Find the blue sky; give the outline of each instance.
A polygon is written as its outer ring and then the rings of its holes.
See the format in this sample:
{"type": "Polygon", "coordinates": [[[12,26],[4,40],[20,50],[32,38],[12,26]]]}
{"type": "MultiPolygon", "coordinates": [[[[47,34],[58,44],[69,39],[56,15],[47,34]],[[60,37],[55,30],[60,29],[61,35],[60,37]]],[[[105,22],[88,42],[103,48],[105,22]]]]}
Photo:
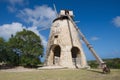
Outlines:
{"type": "MultiPolygon", "coordinates": [[[[58,14],[60,10],[63,9],[73,10],[75,16],[74,19],[76,21],[80,21],[77,25],[79,28],[81,30],[88,40],[92,45],[98,54],[101,58],[110,58],[119,57],[120,59],[120,0],[75,0],[0,0],[0,37],[4,37],[5,40],[8,40],[11,34],[15,34],[17,31],[21,31],[23,28],[34,31],[36,34],[40,36],[43,41],[44,46],[46,47],[47,42],[49,34],[50,29],[44,30],[42,31],[40,30],[46,27],[50,27],[52,23],[52,21],[56,16],[55,17],[55,12],[53,8],[53,4],[55,4],[57,9],[58,14]]],[[[84,50],[88,60],[93,59],[95,59],[94,58],[90,52],[88,50],[85,44],[83,43],[82,42],[84,50]]]]}

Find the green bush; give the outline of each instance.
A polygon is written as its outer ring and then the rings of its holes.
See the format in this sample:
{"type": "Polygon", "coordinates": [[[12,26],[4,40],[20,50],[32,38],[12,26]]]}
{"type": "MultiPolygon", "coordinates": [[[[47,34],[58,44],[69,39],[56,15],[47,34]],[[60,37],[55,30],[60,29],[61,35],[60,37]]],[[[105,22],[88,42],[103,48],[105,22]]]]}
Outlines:
{"type": "Polygon", "coordinates": [[[40,63],[39,58],[32,55],[22,55],[20,58],[20,62],[21,64],[19,65],[26,67],[36,67],[38,63],[39,65],[40,63]]]}
{"type": "MultiPolygon", "coordinates": [[[[115,58],[111,59],[105,59],[102,61],[106,62],[107,66],[114,69],[120,69],[120,58],[115,58]]],[[[88,63],[92,68],[96,68],[100,65],[94,60],[92,61],[88,61],[88,63]]]]}

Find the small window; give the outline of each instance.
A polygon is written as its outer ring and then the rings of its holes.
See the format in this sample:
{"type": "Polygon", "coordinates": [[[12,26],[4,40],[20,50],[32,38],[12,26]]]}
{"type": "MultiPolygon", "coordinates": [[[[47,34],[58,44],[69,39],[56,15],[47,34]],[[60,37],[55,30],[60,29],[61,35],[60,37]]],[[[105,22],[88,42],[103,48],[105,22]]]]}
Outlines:
{"type": "Polygon", "coordinates": [[[58,35],[55,35],[54,38],[58,38],[58,35]]]}

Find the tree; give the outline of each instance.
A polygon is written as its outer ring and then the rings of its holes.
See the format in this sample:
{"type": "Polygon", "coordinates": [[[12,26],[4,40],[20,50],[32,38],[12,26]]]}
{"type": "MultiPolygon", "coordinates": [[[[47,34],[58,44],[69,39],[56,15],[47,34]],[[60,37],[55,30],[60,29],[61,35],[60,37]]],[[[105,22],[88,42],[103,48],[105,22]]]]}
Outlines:
{"type": "Polygon", "coordinates": [[[0,62],[3,62],[8,65],[13,65],[14,66],[18,65],[18,55],[12,51],[12,50],[8,45],[6,41],[2,38],[0,38],[0,62]]]}
{"type": "MultiPolygon", "coordinates": [[[[109,68],[118,69],[120,69],[120,58],[115,58],[111,59],[103,59],[105,63],[106,63],[109,68]]],[[[91,60],[93,61],[88,61],[88,64],[93,68],[97,68],[98,64],[96,61],[97,60],[91,60]]]]}
{"type": "Polygon", "coordinates": [[[0,61],[1,63],[4,59],[5,47],[5,41],[1,36],[0,39],[0,61]]]}
{"type": "Polygon", "coordinates": [[[42,45],[40,37],[35,34],[34,32],[27,30],[24,29],[23,31],[19,32],[17,32],[15,36],[13,36],[10,38],[8,43],[9,43],[10,48],[12,48],[12,49],[15,53],[19,55],[19,64],[23,66],[35,66],[41,62],[37,60],[39,60],[39,56],[43,54],[43,45],[42,45]]]}

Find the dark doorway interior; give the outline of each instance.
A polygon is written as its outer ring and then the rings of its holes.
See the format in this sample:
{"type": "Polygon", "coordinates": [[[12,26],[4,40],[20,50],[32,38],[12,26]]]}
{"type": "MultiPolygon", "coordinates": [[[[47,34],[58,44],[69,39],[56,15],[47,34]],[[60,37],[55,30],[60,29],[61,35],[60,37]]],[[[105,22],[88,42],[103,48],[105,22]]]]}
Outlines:
{"type": "Polygon", "coordinates": [[[59,65],[60,57],[61,49],[59,45],[56,45],[53,49],[54,56],[53,63],[55,65],[59,65]]]}
{"type": "Polygon", "coordinates": [[[80,50],[76,47],[72,47],[71,51],[73,64],[76,66],[77,69],[77,63],[79,62],[77,56],[78,58],[78,56],[80,52],[80,50]]]}

